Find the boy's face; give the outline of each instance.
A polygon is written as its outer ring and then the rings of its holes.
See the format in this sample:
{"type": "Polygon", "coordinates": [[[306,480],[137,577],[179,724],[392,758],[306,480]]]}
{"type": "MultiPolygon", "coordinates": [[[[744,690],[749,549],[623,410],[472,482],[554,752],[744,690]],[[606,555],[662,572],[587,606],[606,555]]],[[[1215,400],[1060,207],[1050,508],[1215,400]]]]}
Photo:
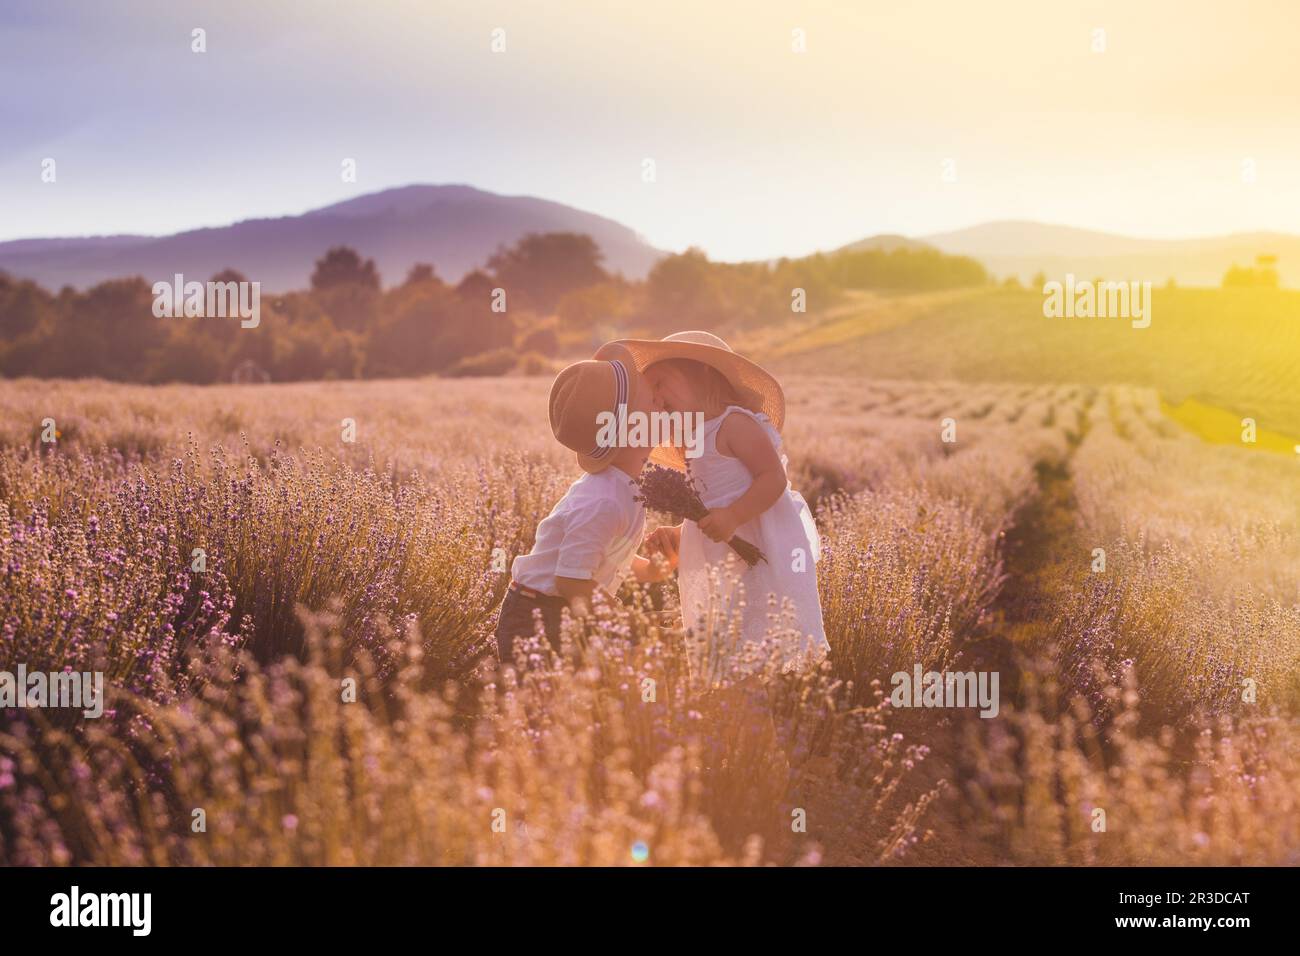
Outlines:
{"type": "MultiPolygon", "coordinates": [[[[637,413],[648,415],[663,411],[664,407],[654,390],[644,378],[628,406],[628,414],[637,413]]],[[[639,473],[653,449],[650,445],[641,447],[622,447],[618,451],[614,462],[626,470],[639,473]]]]}

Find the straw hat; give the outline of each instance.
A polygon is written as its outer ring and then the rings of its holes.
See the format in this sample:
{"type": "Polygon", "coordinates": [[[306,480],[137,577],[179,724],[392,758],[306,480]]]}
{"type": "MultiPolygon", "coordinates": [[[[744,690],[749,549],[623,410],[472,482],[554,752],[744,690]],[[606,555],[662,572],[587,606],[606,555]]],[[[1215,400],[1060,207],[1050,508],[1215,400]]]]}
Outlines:
{"type": "MultiPolygon", "coordinates": [[[[616,346],[623,348],[632,356],[640,373],[656,362],[671,359],[689,359],[709,365],[724,376],[740,398],[740,404],[752,411],[765,414],[779,432],[783,428],[785,409],[784,391],[776,378],[760,366],[736,353],[720,337],[705,331],[685,331],[672,334],[660,340],[626,339],[610,343],[605,348],[616,346]]],[[[661,446],[652,453],[651,461],[683,470],[686,464],[682,449],[661,446]]]]}
{"type": "Polygon", "coordinates": [[[560,371],[552,385],[549,401],[549,416],[552,429],[557,441],[576,453],[578,464],[589,473],[600,473],[612,463],[616,447],[602,447],[597,440],[600,429],[599,416],[604,413],[620,414],[618,406],[623,406],[623,413],[634,407],[643,384],[636,361],[628,350],[611,342],[601,348],[593,359],[572,364],[560,371]]]}

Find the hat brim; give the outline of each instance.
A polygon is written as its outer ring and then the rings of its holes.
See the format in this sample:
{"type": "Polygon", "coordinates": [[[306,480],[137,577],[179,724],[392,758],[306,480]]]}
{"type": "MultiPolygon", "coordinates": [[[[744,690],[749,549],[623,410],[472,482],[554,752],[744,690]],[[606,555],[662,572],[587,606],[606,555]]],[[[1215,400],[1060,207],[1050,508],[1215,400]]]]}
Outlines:
{"type": "MultiPolygon", "coordinates": [[[[694,342],[636,339],[624,339],[609,343],[601,348],[620,347],[635,360],[639,374],[657,362],[672,359],[687,359],[701,362],[714,368],[724,376],[741,399],[741,403],[752,411],[765,414],[779,432],[784,427],[785,399],[783,388],[773,375],[756,363],[731,350],[694,342]]],[[[683,471],[686,463],[683,450],[671,447],[658,447],[651,453],[650,461],[683,471]]]]}

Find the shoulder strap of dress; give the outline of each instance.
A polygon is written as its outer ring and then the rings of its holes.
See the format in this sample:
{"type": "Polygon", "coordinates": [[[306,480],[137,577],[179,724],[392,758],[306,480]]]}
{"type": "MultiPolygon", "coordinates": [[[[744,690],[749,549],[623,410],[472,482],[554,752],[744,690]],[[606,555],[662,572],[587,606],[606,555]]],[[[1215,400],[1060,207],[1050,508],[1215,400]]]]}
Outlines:
{"type": "Polygon", "coordinates": [[[722,423],[733,411],[741,413],[751,418],[763,425],[771,425],[771,420],[765,413],[757,412],[740,405],[729,405],[724,411],[716,420],[719,427],[722,423]]]}
{"type": "Polygon", "coordinates": [[[757,413],[743,406],[733,404],[726,407],[723,413],[719,417],[719,421],[725,418],[734,411],[739,412],[752,418],[767,420],[767,416],[762,413],[757,413]]]}

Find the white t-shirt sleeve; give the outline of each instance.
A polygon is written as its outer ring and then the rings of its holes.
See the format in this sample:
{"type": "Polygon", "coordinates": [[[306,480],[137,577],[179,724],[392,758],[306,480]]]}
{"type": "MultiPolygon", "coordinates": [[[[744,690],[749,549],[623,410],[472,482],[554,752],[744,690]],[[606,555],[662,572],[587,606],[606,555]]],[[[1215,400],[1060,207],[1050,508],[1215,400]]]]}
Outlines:
{"type": "Polygon", "coordinates": [[[626,518],[617,502],[609,499],[598,499],[587,507],[576,510],[568,516],[559,550],[555,576],[589,581],[605,559],[610,547],[626,528],[626,518]]]}

